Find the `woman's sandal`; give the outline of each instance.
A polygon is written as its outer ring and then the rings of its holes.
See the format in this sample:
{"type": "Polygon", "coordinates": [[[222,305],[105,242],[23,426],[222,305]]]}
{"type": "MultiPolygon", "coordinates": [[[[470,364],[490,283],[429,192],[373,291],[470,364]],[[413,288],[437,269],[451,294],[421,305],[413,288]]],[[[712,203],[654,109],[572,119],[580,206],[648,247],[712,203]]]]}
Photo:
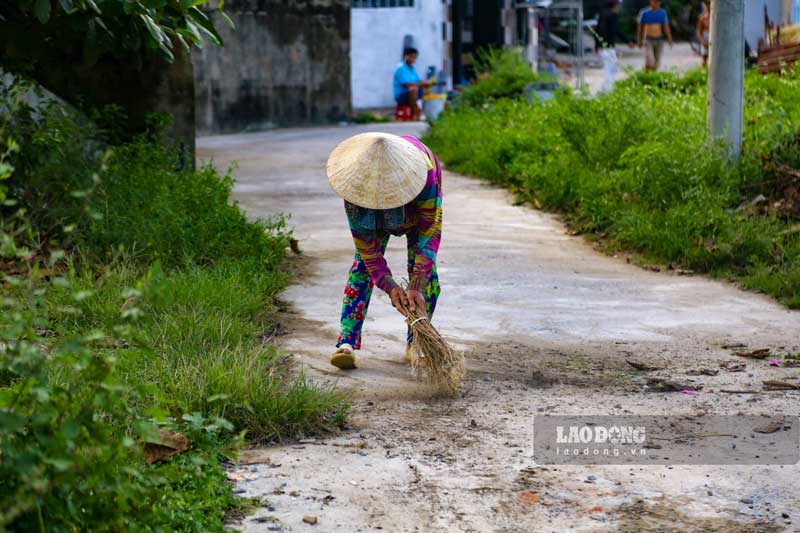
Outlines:
{"type": "Polygon", "coordinates": [[[348,344],[342,344],[330,357],[330,363],[334,366],[340,369],[347,370],[356,368],[355,356],[352,347],[348,344]]]}

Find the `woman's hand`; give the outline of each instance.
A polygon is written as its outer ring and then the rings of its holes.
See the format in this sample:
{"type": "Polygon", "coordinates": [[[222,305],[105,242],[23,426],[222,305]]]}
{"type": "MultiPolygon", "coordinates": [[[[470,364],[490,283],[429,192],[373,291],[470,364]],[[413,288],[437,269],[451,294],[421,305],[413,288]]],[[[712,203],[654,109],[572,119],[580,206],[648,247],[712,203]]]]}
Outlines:
{"type": "Polygon", "coordinates": [[[409,307],[409,301],[405,293],[402,288],[398,287],[394,287],[389,294],[392,304],[403,316],[407,316],[408,311],[409,307]]]}
{"type": "Polygon", "coordinates": [[[416,313],[423,316],[427,314],[425,301],[424,297],[420,291],[416,290],[409,289],[406,295],[408,303],[407,306],[411,313],[416,313]]]}

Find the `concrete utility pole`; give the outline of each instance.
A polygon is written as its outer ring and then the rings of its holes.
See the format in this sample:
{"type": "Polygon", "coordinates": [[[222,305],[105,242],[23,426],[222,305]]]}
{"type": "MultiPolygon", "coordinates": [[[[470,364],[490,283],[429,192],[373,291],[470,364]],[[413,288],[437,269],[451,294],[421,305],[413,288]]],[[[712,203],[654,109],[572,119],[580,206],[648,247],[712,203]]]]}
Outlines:
{"type": "Polygon", "coordinates": [[[711,8],[709,73],[708,82],[708,140],[725,139],[730,146],[731,159],[738,159],[741,153],[743,121],[744,81],[744,0],[713,0],[711,8]]]}

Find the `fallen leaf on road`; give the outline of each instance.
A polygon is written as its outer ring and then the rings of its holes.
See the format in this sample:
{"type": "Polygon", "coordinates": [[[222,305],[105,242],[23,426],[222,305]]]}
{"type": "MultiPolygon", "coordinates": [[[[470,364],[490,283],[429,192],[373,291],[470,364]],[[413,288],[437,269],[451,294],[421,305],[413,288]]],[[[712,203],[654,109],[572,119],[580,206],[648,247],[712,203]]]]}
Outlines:
{"type": "Polygon", "coordinates": [[[746,345],[742,343],[732,343],[728,344],[724,344],[721,346],[723,349],[744,348],[746,347],[746,345]]]}
{"type": "Polygon", "coordinates": [[[641,371],[651,371],[660,370],[661,368],[632,360],[626,359],[626,363],[635,369],[641,371]]]}
{"type": "Polygon", "coordinates": [[[695,384],[691,382],[680,382],[659,378],[652,377],[647,379],[647,385],[652,391],[661,392],[699,391],[703,388],[703,384],[695,384]]]}
{"type": "Polygon", "coordinates": [[[232,481],[242,481],[255,479],[259,475],[256,473],[244,471],[232,471],[227,473],[228,479],[232,481]]]}
{"type": "Polygon", "coordinates": [[[776,358],[772,358],[769,363],[770,366],[781,366],[781,362],[780,360],[776,358]]]}
{"type": "Polygon", "coordinates": [[[720,364],[720,367],[729,372],[743,372],[746,368],[746,364],[742,362],[734,361],[727,361],[720,364]]]}
{"type": "Polygon", "coordinates": [[[145,460],[148,464],[152,464],[163,459],[186,451],[189,447],[189,441],[187,437],[181,434],[164,429],[160,429],[159,434],[159,442],[146,442],[144,447],[145,453],[145,460]]]}
{"type": "Polygon", "coordinates": [[[687,371],[687,375],[703,375],[714,376],[718,374],[720,370],[709,368],[702,368],[700,369],[694,369],[687,371]]]}
{"type": "Polygon", "coordinates": [[[800,384],[796,384],[782,381],[778,380],[768,380],[762,382],[764,390],[800,390],[800,384]]]}
{"type": "Polygon", "coordinates": [[[540,503],[540,494],[533,492],[521,492],[518,497],[520,502],[526,505],[532,505],[540,503]]]}
{"type": "Polygon", "coordinates": [[[748,352],[734,352],[734,356],[735,355],[742,357],[757,359],[763,359],[767,358],[770,354],[770,348],[761,348],[763,349],[758,349],[748,352]]]}
{"type": "Polygon", "coordinates": [[[589,509],[590,514],[591,513],[600,512],[603,512],[603,508],[600,506],[596,506],[589,509]]]}
{"type": "Polygon", "coordinates": [[[701,393],[695,390],[681,390],[680,392],[683,394],[693,396],[699,396],[701,393]]]}
{"type": "Polygon", "coordinates": [[[316,525],[318,521],[317,516],[307,515],[303,517],[302,521],[305,523],[312,525],[316,525]]]}
{"type": "Polygon", "coordinates": [[[769,434],[774,433],[781,429],[784,425],[782,420],[776,419],[777,420],[772,420],[763,425],[755,427],[753,430],[755,432],[765,434],[769,434]]]}

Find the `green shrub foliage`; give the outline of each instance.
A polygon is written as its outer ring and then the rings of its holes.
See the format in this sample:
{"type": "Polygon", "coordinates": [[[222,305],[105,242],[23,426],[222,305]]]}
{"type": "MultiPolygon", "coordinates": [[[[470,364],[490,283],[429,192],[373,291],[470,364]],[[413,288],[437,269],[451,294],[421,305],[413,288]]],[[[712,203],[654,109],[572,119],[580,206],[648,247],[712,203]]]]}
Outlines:
{"type": "Polygon", "coordinates": [[[561,212],[574,229],[601,237],[611,249],[633,250],[652,260],[739,280],[743,285],[766,292],[793,307],[800,307],[800,232],[790,171],[800,164],[800,70],[777,77],[748,73],[746,80],[745,151],[741,161],[728,165],[723,147],[706,142],[706,73],[698,71],[681,76],[673,74],[637,74],[618,84],[613,92],[592,98],[562,92],[552,101],[532,105],[520,99],[502,98],[479,109],[462,105],[442,115],[425,140],[451,168],[508,186],[534,205],[561,212]]]}
{"type": "MultiPolygon", "coordinates": [[[[222,463],[245,438],[267,441],[330,429],[342,423],[346,406],[342,394],[310,382],[267,341],[275,332],[276,296],[289,279],[281,264],[290,238],[281,218],[251,222],[230,198],[233,181],[210,166],[195,170],[179,168],[176,156],[160,146],[156,131],[125,145],[115,145],[113,131],[48,100],[30,107],[30,87],[15,82],[0,91],[0,220],[0,531],[222,531],[227,511],[242,504],[233,497],[222,463]],[[183,433],[191,445],[185,452],[151,465],[144,462],[145,443],[159,442],[159,428],[183,433]]],[[[113,114],[102,123],[114,124],[113,114]]]]}

